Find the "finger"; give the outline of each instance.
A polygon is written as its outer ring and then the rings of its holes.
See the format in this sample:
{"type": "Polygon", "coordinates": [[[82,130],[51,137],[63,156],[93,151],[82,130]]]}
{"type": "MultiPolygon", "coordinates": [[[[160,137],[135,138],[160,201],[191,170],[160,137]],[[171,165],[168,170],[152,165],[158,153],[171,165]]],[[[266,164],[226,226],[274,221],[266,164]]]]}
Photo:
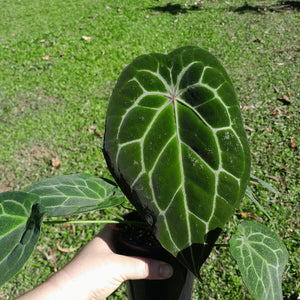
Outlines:
{"type": "Polygon", "coordinates": [[[146,279],[152,279],[150,280],[161,279],[165,279],[170,278],[173,274],[173,270],[172,266],[166,263],[161,261],[153,260],[149,259],[147,263],[149,267],[149,274],[146,279]]]}
{"type": "Polygon", "coordinates": [[[120,259],[121,259],[120,263],[125,267],[122,269],[121,276],[123,281],[128,280],[148,279],[153,280],[161,280],[169,278],[173,275],[173,268],[168,264],[164,262],[152,259],[139,257],[130,257],[119,255],[120,259]]]}

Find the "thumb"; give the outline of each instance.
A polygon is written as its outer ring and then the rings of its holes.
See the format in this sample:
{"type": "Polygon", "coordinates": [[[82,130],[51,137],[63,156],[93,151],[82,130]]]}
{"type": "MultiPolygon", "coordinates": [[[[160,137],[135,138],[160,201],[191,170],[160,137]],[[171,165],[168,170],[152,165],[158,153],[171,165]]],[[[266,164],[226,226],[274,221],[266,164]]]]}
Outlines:
{"type": "Polygon", "coordinates": [[[173,274],[173,270],[172,266],[162,261],[147,258],[139,257],[132,257],[124,256],[120,255],[122,260],[121,264],[124,266],[120,275],[124,281],[129,280],[147,279],[154,280],[161,280],[170,278],[173,274]]]}

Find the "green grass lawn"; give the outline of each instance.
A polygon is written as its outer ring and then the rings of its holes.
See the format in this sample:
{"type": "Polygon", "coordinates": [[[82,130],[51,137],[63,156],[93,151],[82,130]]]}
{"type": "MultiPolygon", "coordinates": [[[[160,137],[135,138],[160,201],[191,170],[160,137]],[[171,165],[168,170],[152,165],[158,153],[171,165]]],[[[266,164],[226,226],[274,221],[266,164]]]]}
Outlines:
{"type": "MultiPolygon", "coordinates": [[[[300,292],[299,213],[299,151],[300,145],[299,128],[300,97],[299,38],[299,2],[293,1],[234,1],[182,1],[88,0],[44,1],[33,0],[11,1],[0,0],[1,13],[0,32],[0,192],[13,189],[18,190],[33,182],[57,175],[83,172],[110,178],[100,146],[104,130],[105,113],[111,91],[122,69],[138,55],[151,52],[167,53],[182,45],[198,45],[216,54],[231,76],[238,94],[252,154],[252,173],[269,183],[278,191],[277,196],[267,192],[259,186],[253,185],[254,194],[271,216],[270,222],[249,200],[245,200],[218,241],[226,243],[242,217],[239,212],[251,212],[281,236],[289,252],[289,262],[283,280],[284,299],[296,299],[300,292]],[[61,162],[60,168],[56,169],[51,165],[51,158],[58,158],[61,162]]],[[[66,252],[58,251],[57,242],[64,248],[82,246],[100,230],[99,225],[90,226],[43,225],[41,237],[35,252],[21,272],[0,289],[0,299],[12,299],[40,283],[61,267],[74,255],[75,251],[66,252]]],[[[194,281],[194,299],[251,299],[243,285],[236,264],[229,254],[227,247],[214,250],[202,269],[202,282],[194,281]]],[[[82,219],[109,218],[112,211],[77,216],[82,219]]],[[[123,286],[108,299],[126,299],[126,292],[123,286]]]]}

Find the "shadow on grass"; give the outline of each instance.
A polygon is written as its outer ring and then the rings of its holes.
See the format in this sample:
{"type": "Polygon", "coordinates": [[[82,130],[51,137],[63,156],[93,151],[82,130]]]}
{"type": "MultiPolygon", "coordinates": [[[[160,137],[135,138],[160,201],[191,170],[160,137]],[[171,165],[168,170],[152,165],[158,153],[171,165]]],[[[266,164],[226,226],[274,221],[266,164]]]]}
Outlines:
{"type": "Polygon", "coordinates": [[[284,300],[295,300],[299,299],[298,296],[299,296],[298,293],[293,294],[292,296],[288,297],[284,297],[284,300]]]}
{"type": "Polygon", "coordinates": [[[173,15],[176,15],[182,13],[186,13],[189,11],[201,10],[201,6],[193,5],[191,5],[184,7],[180,4],[172,4],[170,1],[169,3],[163,6],[161,6],[149,7],[148,9],[159,12],[165,13],[169,13],[173,15]]]}
{"type": "MultiPolygon", "coordinates": [[[[231,8],[232,12],[236,12],[241,14],[249,12],[258,13],[274,12],[281,13],[288,10],[300,10],[300,1],[287,1],[283,0],[275,4],[269,4],[271,5],[266,4],[250,5],[245,1],[244,5],[236,8],[231,8]]],[[[183,6],[180,4],[173,4],[170,2],[163,6],[156,6],[147,8],[150,10],[156,11],[160,13],[168,13],[172,15],[184,14],[190,11],[199,11],[203,9],[203,7],[199,5],[187,5],[183,6]]]]}
{"type": "Polygon", "coordinates": [[[240,7],[232,9],[235,12],[243,14],[243,13],[250,12],[259,13],[272,12],[276,12],[278,13],[283,12],[289,10],[299,10],[300,8],[300,2],[298,1],[281,1],[276,4],[264,5],[264,4],[252,6],[245,2],[245,4],[240,7]]]}

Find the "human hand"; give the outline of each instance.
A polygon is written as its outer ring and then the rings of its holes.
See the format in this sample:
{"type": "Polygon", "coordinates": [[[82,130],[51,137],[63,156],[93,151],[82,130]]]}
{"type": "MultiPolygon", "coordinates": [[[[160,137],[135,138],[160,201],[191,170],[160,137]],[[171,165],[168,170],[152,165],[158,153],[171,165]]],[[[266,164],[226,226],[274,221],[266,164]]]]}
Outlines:
{"type": "Polygon", "coordinates": [[[172,276],[173,271],[171,266],[163,262],[147,258],[136,257],[132,257],[116,254],[113,249],[112,236],[113,232],[108,224],[104,229],[77,254],[72,261],[41,285],[25,295],[20,297],[19,300],[26,300],[45,299],[50,300],[54,299],[91,300],[100,300],[105,299],[115,290],[119,287],[121,283],[127,280],[148,279],[157,280],[166,279],[172,276]]]}

